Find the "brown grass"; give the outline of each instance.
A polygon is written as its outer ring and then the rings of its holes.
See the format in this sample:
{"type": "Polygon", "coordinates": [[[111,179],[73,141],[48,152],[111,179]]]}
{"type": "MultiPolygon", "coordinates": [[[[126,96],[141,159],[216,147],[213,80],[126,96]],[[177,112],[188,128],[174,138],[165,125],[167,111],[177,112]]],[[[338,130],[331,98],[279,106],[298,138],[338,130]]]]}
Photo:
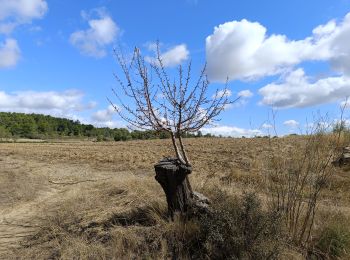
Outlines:
{"type": "MultiPolygon", "coordinates": [[[[166,207],[164,195],[160,187],[154,179],[153,165],[164,156],[172,156],[171,143],[166,140],[95,143],[89,142],[65,143],[0,143],[0,254],[8,258],[37,259],[57,258],[66,259],[137,259],[141,256],[162,259],[169,257],[169,249],[168,236],[188,238],[196,234],[198,227],[195,223],[184,224],[180,222],[169,223],[165,217],[166,207]],[[27,227],[19,227],[24,223],[27,227]]],[[[267,204],[266,159],[271,150],[280,151],[305,143],[303,137],[288,137],[276,139],[271,148],[266,138],[246,139],[185,139],[194,170],[190,177],[193,188],[210,197],[215,197],[215,192],[224,191],[230,196],[239,195],[246,191],[254,191],[267,204]]],[[[350,217],[350,176],[349,172],[338,169],[333,175],[330,184],[322,194],[319,208],[320,212],[315,222],[317,228],[322,228],[323,221],[331,221],[333,213],[350,217]]],[[[283,254],[288,258],[300,256],[295,250],[288,248],[283,254]]]]}

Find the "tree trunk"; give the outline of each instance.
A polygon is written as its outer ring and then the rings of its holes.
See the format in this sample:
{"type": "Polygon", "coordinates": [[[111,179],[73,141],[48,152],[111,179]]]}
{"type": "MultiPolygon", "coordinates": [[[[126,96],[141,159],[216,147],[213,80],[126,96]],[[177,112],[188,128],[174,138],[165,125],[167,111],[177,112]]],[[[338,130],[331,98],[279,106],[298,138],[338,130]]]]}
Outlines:
{"type": "Polygon", "coordinates": [[[192,201],[192,192],[187,176],[189,174],[192,172],[192,168],[181,163],[178,159],[174,158],[165,158],[155,165],[155,170],[156,174],[155,179],[159,182],[163,189],[165,193],[167,201],[168,207],[168,212],[172,219],[175,212],[180,212],[181,214],[185,214],[191,205],[192,201]]]}

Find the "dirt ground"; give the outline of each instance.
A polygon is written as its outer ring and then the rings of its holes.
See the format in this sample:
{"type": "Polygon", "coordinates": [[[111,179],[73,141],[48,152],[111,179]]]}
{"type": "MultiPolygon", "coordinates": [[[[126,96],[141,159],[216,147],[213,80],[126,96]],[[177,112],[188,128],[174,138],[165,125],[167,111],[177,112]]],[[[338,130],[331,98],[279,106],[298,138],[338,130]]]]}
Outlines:
{"type": "MultiPolygon", "coordinates": [[[[97,188],[117,186],[121,183],[126,186],[125,190],[132,189],[133,182],[141,183],[148,183],[151,190],[148,196],[158,197],[161,202],[165,199],[160,187],[154,180],[153,165],[163,157],[172,155],[170,140],[153,140],[151,141],[139,141],[96,143],[90,142],[58,143],[0,143],[0,258],[5,259],[9,252],[22,246],[22,241],[37,231],[47,210],[54,211],[57,204],[80,193],[88,191],[94,187],[93,193],[97,188]]],[[[194,189],[204,193],[209,186],[217,186],[232,193],[240,193],[245,190],[252,189],[259,190],[263,195],[265,190],[263,170],[265,166],[268,140],[263,138],[249,139],[200,139],[185,139],[194,170],[190,177],[194,189]]],[[[322,198],[321,208],[327,211],[339,211],[346,215],[350,216],[350,173],[339,170],[333,178],[333,184],[327,188],[322,198]]],[[[287,138],[279,141],[280,147],[286,147],[296,141],[287,138]]],[[[137,199],[145,195],[136,190],[137,199]]]]}

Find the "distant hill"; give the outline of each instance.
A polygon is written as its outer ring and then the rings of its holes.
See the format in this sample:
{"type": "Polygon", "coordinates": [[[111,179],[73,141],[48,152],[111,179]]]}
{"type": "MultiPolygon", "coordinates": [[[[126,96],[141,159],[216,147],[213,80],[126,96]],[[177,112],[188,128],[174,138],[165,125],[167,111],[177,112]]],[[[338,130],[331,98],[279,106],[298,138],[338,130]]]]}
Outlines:
{"type": "MultiPolygon", "coordinates": [[[[76,121],[64,118],[58,118],[47,115],[18,113],[4,112],[0,112],[0,138],[19,138],[42,139],[67,137],[76,138],[82,137],[95,138],[99,141],[106,141],[111,140],[118,141],[122,141],[134,139],[155,139],[159,138],[163,139],[171,137],[166,133],[158,133],[154,131],[137,131],[139,130],[130,131],[124,128],[116,128],[112,129],[107,127],[98,128],[90,124],[83,124],[76,120],[76,121]]],[[[196,137],[199,135],[188,134],[184,137],[196,137]]]]}

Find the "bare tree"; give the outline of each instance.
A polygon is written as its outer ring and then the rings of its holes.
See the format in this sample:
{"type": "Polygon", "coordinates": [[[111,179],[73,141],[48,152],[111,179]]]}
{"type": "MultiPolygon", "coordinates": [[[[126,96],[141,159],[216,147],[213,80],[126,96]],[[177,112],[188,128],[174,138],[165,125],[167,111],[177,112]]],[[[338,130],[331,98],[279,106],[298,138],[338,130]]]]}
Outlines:
{"type": "MultiPolygon", "coordinates": [[[[182,139],[186,133],[195,132],[199,131],[202,127],[217,120],[216,118],[228,105],[232,103],[229,98],[230,94],[226,83],[222,90],[217,89],[214,95],[208,96],[209,81],[206,74],[206,66],[204,66],[196,80],[192,82],[191,75],[191,63],[184,69],[182,65],[178,66],[176,78],[171,78],[172,72],[165,68],[159,48],[159,44],[157,44],[156,58],[146,61],[138,48],[135,48],[133,54],[130,59],[126,60],[121,51],[115,51],[115,55],[118,63],[121,67],[123,78],[116,74],[115,77],[119,84],[120,88],[113,91],[118,100],[118,106],[109,100],[120,116],[122,118],[133,127],[146,130],[152,130],[169,133],[171,137],[172,143],[178,162],[183,166],[190,167],[191,164],[182,139]],[[128,99],[133,102],[124,101],[128,99]]],[[[187,177],[185,178],[190,190],[189,183],[187,177]]]]}

